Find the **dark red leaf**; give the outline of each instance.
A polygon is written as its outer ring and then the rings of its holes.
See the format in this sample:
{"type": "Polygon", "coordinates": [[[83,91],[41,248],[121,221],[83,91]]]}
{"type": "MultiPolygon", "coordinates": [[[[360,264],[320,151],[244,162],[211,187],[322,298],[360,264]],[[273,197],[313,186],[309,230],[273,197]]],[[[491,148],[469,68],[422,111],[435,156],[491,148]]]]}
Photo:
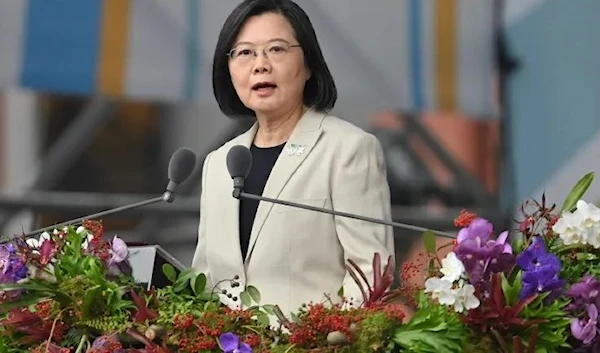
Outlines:
{"type": "Polygon", "coordinates": [[[158,314],[148,308],[145,302],[135,291],[131,290],[130,292],[132,299],[137,309],[134,319],[135,321],[141,323],[147,320],[157,319],[158,314]]]}

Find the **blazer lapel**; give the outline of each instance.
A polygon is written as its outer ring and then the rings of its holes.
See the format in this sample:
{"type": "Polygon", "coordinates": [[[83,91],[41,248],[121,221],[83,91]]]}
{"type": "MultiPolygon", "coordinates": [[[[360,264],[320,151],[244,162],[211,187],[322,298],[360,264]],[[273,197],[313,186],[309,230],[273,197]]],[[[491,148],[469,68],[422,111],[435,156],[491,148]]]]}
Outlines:
{"type": "MultiPolygon", "coordinates": [[[[281,192],[291,177],[314,148],[321,134],[321,130],[320,126],[325,114],[308,110],[299,122],[276,162],[271,172],[264,189],[262,196],[273,198],[278,198],[281,192]]],[[[249,247],[245,261],[246,263],[250,257],[263,226],[273,206],[272,203],[261,201],[258,207],[251,234],[249,247]]]]}

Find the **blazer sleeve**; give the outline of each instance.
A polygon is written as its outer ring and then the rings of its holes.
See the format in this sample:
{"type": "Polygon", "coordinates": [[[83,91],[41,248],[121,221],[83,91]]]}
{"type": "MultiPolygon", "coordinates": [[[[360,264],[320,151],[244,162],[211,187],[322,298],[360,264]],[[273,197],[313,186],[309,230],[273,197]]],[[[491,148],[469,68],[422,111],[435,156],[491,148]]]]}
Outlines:
{"type": "MultiPolygon", "coordinates": [[[[391,208],[390,191],[387,179],[387,173],[382,148],[376,137],[370,134],[365,134],[353,143],[347,143],[340,159],[341,164],[335,169],[332,190],[332,205],[335,210],[386,220],[391,220],[391,208]]],[[[338,238],[344,250],[344,260],[352,259],[362,269],[371,285],[373,280],[373,259],[376,252],[381,255],[382,267],[386,264],[388,257],[395,254],[393,231],[391,227],[343,217],[335,217],[335,225],[338,238]]],[[[355,304],[360,304],[364,301],[361,292],[357,284],[347,272],[344,279],[344,294],[345,298],[355,304]]]]}
{"type": "Polygon", "coordinates": [[[200,219],[198,233],[198,239],[196,248],[192,263],[192,268],[194,268],[197,273],[204,273],[207,277],[207,282],[212,283],[210,280],[210,275],[208,269],[208,265],[206,257],[207,252],[206,245],[206,214],[207,202],[206,198],[207,182],[207,172],[209,165],[210,158],[213,152],[212,152],[207,155],[203,164],[202,171],[200,206],[200,219]]]}

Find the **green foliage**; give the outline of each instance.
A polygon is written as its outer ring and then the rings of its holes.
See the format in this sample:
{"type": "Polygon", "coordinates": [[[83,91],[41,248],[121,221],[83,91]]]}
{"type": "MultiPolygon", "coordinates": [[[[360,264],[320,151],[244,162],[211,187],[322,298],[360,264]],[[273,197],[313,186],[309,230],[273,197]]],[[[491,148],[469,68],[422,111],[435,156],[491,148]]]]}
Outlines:
{"type": "Polygon", "coordinates": [[[204,274],[198,274],[191,268],[181,271],[178,276],[175,269],[171,264],[162,265],[165,276],[174,284],[157,290],[157,299],[161,304],[158,312],[159,316],[157,323],[164,324],[172,323],[174,316],[191,313],[196,317],[201,317],[204,311],[215,311],[221,305],[218,296],[212,292],[208,292],[206,287],[207,279],[204,274]]]}
{"type": "Polygon", "coordinates": [[[434,232],[430,230],[426,230],[423,234],[424,247],[427,253],[431,254],[435,254],[436,252],[436,237],[434,232]]]}
{"type": "Polygon", "coordinates": [[[123,289],[107,275],[106,267],[98,257],[93,254],[82,250],[82,245],[87,239],[88,233],[84,231],[79,233],[71,226],[64,237],[54,239],[60,244],[60,253],[55,256],[51,267],[38,268],[37,276],[31,277],[21,283],[0,285],[0,290],[23,290],[27,292],[17,300],[12,302],[2,303],[0,307],[6,310],[15,307],[24,307],[49,298],[54,300],[60,304],[60,309],[76,309],[82,313],[82,318],[89,319],[106,314],[110,316],[122,314],[133,307],[129,301],[123,298],[123,289]]]}
{"type": "MultiPolygon", "coordinates": [[[[538,335],[535,353],[556,352],[558,347],[570,348],[566,341],[570,333],[568,313],[564,309],[569,302],[561,298],[554,300],[549,303],[546,300],[548,293],[540,296],[533,302],[526,306],[522,312],[521,316],[529,320],[543,320],[538,325],[538,335]]],[[[531,328],[524,331],[521,336],[525,342],[529,339],[532,330],[531,328]]]]}
{"type": "Polygon", "coordinates": [[[81,326],[87,327],[97,331],[95,332],[124,332],[132,326],[128,315],[122,314],[118,316],[106,316],[90,319],[80,321],[81,326]]]}
{"type": "Polygon", "coordinates": [[[573,211],[576,205],[577,201],[579,201],[585,193],[590,186],[593,181],[595,175],[592,171],[582,177],[573,187],[563,203],[561,210],[561,212],[568,211],[573,211]]]}
{"type": "Polygon", "coordinates": [[[559,258],[562,265],[560,275],[561,278],[567,279],[572,283],[578,282],[586,275],[592,275],[600,279],[600,266],[598,266],[600,259],[600,251],[589,246],[577,245],[564,246],[561,241],[557,241],[551,249],[559,258]]]}
{"type": "MultiPolygon", "coordinates": [[[[518,316],[526,321],[538,323],[516,333],[525,347],[531,338],[532,334],[536,334],[536,353],[548,352],[552,352],[556,351],[556,347],[570,347],[565,343],[569,335],[568,328],[569,324],[568,313],[563,310],[569,302],[561,298],[549,302],[545,300],[549,293],[546,293],[539,296],[532,302],[526,305],[518,316]],[[534,333],[534,328],[538,332],[534,333]]],[[[517,305],[519,302],[519,294],[522,288],[522,271],[518,271],[508,280],[503,273],[501,276],[501,283],[506,303],[510,307],[517,305]]]]}
{"type": "Polygon", "coordinates": [[[511,307],[515,305],[519,302],[519,295],[522,288],[522,271],[518,270],[515,274],[511,285],[503,272],[501,275],[501,284],[505,299],[507,305],[511,307]]]}
{"type": "Polygon", "coordinates": [[[429,353],[450,352],[464,352],[469,335],[469,332],[466,326],[461,322],[458,314],[450,311],[445,307],[437,304],[428,299],[422,292],[419,296],[419,309],[408,323],[397,328],[395,334],[389,347],[390,351],[429,353]]]}
{"type": "Polygon", "coordinates": [[[24,353],[30,351],[27,349],[23,349],[16,346],[14,341],[8,336],[1,335],[2,331],[2,329],[0,329],[0,353],[24,353]]]}
{"type": "Polygon", "coordinates": [[[393,336],[396,328],[396,323],[388,318],[384,313],[377,313],[367,316],[361,323],[357,338],[352,348],[352,351],[358,353],[367,353],[378,352],[385,348],[385,342],[389,342],[393,336]]]}

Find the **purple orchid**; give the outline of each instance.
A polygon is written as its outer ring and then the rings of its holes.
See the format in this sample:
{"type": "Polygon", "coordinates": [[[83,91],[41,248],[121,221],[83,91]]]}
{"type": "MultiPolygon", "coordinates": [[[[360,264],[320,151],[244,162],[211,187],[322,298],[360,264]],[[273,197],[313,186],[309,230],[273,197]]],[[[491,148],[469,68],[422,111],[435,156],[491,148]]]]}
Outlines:
{"type": "Polygon", "coordinates": [[[600,283],[594,276],[590,275],[586,275],[581,282],[576,283],[571,286],[567,292],[567,296],[573,299],[573,301],[569,306],[569,310],[573,311],[577,310],[581,310],[587,304],[594,304],[597,308],[600,304],[600,283]]]}
{"type": "Polygon", "coordinates": [[[520,299],[525,299],[535,294],[539,294],[547,292],[551,294],[545,299],[550,300],[556,298],[560,293],[566,281],[559,279],[557,271],[550,267],[543,267],[539,269],[528,271],[524,271],[522,278],[522,282],[523,286],[520,293],[520,299]]]}
{"type": "Polygon", "coordinates": [[[557,256],[548,252],[543,239],[539,236],[533,238],[533,243],[517,257],[517,264],[523,271],[522,283],[523,285],[519,298],[523,299],[535,294],[550,292],[550,294],[546,299],[546,302],[554,298],[561,293],[565,283],[566,282],[558,277],[561,267],[561,263],[557,256]]]}
{"type": "Polygon", "coordinates": [[[2,274],[6,274],[8,271],[10,265],[10,261],[11,255],[8,249],[4,246],[0,246],[0,269],[2,274]]]}
{"type": "Polygon", "coordinates": [[[491,274],[501,272],[508,271],[514,263],[514,257],[511,246],[507,241],[509,233],[506,231],[500,234],[496,239],[492,239],[493,227],[490,222],[482,218],[477,218],[471,222],[469,226],[460,230],[457,237],[457,241],[458,245],[454,251],[463,264],[471,282],[475,284],[489,279],[491,274]]]}
{"type": "Polygon", "coordinates": [[[126,260],[129,254],[128,248],[125,242],[121,239],[116,236],[113,237],[112,244],[111,253],[112,255],[109,261],[108,266],[115,265],[113,264],[118,264],[126,260]]]}
{"type": "Polygon", "coordinates": [[[533,240],[532,244],[517,257],[517,263],[524,271],[534,271],[543,267],[548,267],[558,272],[560,270],[561,266],[560,260],[554,254],[548,253],[544,241],[541,237],[537,236],[533,240]]]}
{"type": "Polygon", "coordinates": [[[587,314],[585,319],[573,319],[570,326],[571,328],[571,332],[575,338],[581,341],[586,345],[590,344],[594,339],[598,332],[598,310],[595,304],[587,305],[587,314]]]}
{"type": "MultiPolygon", "coordinates": [[[[7,245],[0,245],[0,284],[6,284],[15,283],[27,277],[28,273],[28,269],[25,263],[17,253],[15,247],[11,244],[7,245]]],[[[21,294],[22,290],[13,290],[8,292],[0,291],[0,300],[12,300],[18,298],[21,294]]]]}
{"type": "Polygon", "coordinates": [[[223,333],[219,338],[219,342],[222,349],[224,353],[252,353],[252,348],[248,344],[241,342],[239,337],[233,333],[223,333]]]}
{"type": "Polygon", "coordinates": [[[24,262],[16,253],[15,247],[10,244],[8,245],[0,245],[0,283],[13,283],[26,278],[28,270],[24,262]]]}
{"type": "Polygon", "coordinates": [[[118,276],[122,274],[131,274],[131,267],[127,261],[126,261],[129,255],[129,251],[126,243],[121,239],[116,236],[113,237],[111,248],[111,256],[107,264],[109,274],[114,276],[118,276]]]}
{"type": "Polygon", "coordinates": [[[108,336],[99,336],[101,337],[96,338],[92,344],[91,351],[110,351],[113,353],[124,353],[127,351],[122,348],[116,348],[118,347],[122,347],[116,335],[112,335],[108,336]]]}

